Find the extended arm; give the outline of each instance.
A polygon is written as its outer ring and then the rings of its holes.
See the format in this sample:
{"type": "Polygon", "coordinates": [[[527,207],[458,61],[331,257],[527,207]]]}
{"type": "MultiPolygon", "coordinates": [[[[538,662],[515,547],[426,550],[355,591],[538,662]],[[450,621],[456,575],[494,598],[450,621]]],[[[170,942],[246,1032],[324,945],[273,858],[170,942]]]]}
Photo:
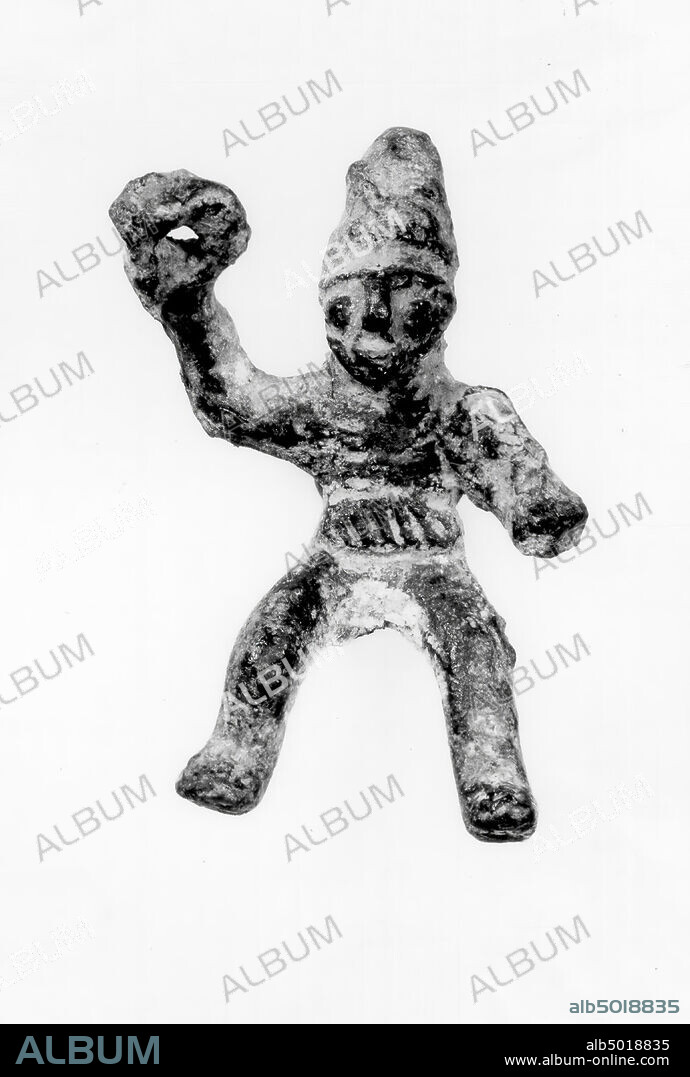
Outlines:
{"type": "Polygon", "coordinates": [[[581,498],[568,488],[550,467],[546,453],[525,427],[506,395],[495,388],[473,387],[466,390],[456,404],[448,426],[447,452],[464,485],[465,492],[474,504],[493,513],[510,533],[514,544],[523,553],[550,558],[578,543],[587,519],[587,510],[581,498]]]}
{"type": "Polygon", "coordinates": [[[163,174],[152,173],[130,182],[110,208],[110,216],[127,246],[126,273],[146,310],[161,323],[175,345],[181,368],[181,375],[194,412],[207,433],[301,463],[298,445],[308,439],[309,420],[313,412],[313,381],[307,386],[305,376],[282,379],[261,371],[251,363],[241,345],[232,319],[215,297],[213,284],[222,271],[244,252],[251,234],[242,205],[229,188],[203,180],[184,170],[163,174]],[[196,234],[190,238],[176,238],[168,234],[185,225],[196,234]]]}

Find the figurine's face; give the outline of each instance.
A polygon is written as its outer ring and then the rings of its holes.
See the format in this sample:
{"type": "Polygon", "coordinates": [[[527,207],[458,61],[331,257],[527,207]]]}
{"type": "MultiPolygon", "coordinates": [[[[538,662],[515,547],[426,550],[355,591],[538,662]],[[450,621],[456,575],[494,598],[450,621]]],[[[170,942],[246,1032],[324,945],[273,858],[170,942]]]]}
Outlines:
{"type": "Polygon", "coordinates": [[[408,381],[417,372],[424,357],[440,339],[456,309],[455,297],[448,285],[437,278],[401,269],[366,273],[337,279],[324,290],[321,299],[325,314],[328,343],[335,356],[353,377],[372,388],[379,388],[390,382],[408,381]]]}

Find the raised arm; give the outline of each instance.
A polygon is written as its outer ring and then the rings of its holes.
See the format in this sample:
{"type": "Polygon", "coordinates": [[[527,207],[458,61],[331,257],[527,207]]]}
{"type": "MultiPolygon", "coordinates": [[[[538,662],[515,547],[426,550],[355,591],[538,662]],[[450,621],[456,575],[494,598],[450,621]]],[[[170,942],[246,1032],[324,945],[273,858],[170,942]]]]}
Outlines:
{"type": "Polygon", "coordinates": [[[495,389],[469,386],[458,399],[447,421],[447,455],[462,481],[466,494],[474,504],[493,513],[508,531],[515,546],[524,554],[552,557],[577,544],[587,521],[587,510],[581,498],[567,487],[550,467],[546,453],[525,427],[505,393],[495,389]]]}
{"type": "Polygon", "coordinates": [[[184,170],[168,173],[150,173],[129,183],[110,208],[111,219],[126,244],[125,271],[144,308],[161,323],[175,346],[180,363],[182,380],[197,418],[208,434],[292,460],[301,466],[313,414],[314,378],[306,375],[282,379],[256,368],[244,352],[232,319],[213,294],[216,278],[244,252],[251,234],[242,205],[232,191],[222,185],[206,181],[184,170]],[[168,234],[186,225],[196,236],[180,239],[168,234]]]}

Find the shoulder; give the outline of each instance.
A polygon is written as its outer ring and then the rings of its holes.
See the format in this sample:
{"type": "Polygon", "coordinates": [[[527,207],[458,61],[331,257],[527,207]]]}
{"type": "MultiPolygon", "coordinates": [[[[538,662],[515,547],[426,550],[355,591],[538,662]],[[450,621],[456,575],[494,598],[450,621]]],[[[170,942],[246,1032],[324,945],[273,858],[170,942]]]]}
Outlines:
{"type": "Polygon", "coordinates": [[[459,385],[452,399],[447,401],[443,424],[449,434],[459,436],[476,434],[477,427],[492,429],[517,420],[518,416],[508,396],[500,390],[492,387],[480,386],[459,385]]]}
{"type": "Polygon", "coordinates": [[[482,386],[466,386],[465,391],[459,403],[462,410],[465,414],[479,416],[486,419],[500,422],[516,416],[515,410],[507,394],[497,388],[482,386]]]}

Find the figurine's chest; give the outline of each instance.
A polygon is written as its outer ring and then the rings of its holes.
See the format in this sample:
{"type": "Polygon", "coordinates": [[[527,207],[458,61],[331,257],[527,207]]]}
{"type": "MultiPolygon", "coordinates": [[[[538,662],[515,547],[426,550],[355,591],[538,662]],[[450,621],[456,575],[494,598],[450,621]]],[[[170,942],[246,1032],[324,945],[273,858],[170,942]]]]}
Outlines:
{"type": "Polygon", "coordinates": [[[342,416],[330,424],[323,442],[324,456],[334,475],[343,478],[373,478],[403,485],[419,484],[425,485],[441,474],[443,464],[436,435],[422,423],[414,427],[387,419],[342,416]]]}

